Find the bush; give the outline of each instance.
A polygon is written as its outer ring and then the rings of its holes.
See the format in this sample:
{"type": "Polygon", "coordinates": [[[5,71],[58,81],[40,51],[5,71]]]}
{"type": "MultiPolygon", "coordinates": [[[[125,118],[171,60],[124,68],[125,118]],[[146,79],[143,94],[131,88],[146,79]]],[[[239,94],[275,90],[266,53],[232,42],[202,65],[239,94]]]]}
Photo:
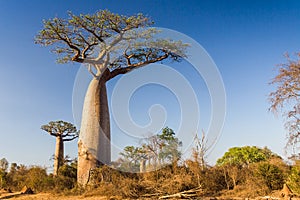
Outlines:
{"type": "Polygon", "coordinates": [[[293,167],[292,165],[291,173],[289,174],[287,183],[293,192],[298,194],[299,196],[300,194],[300,161],[297,161],[295,165],[293,167]]]}
{"type": "Polygon", "coordinates": [[[58,176],[54,177],[52,174],[48,175],[46,169],[38,166],[27,167],[23,165],[18,166],[14,166],[7,175],[7,186],[14,191],[19,191],[25,186],[29,187],[35,192],[60,192],[72,189],[76,186],[76,168],[71,165],[65,165],[60,168],[58,176]]]}
{"type": "Polygon", "coordinates": [[[275,165],[267,163],[261,163],[260,165],[259,163],[257,175],[262,178],[262,179],[266,185],[270,190],[276,190],[281,189],[285,181],[283,172],[275,165]]]}
{"type": "Polygon", "coordinates": [[[203,171],[201,178],[201,183],[202,187],[205,191],[205,193],[214,195],[219,193],[222,190],[227,189],[226,184],[225,177],[223,171],[220,167],[214,167],[203,171]]]}
{"type": "Polygon", "coordinates": [[[0,189],[3,188],[5,188],[7,185],[7,174],[4,170],[0,169],[0,189]]]}
{"type": "Polygon", "coordinates": [[[59,192],[67,190],[69,190],[75,187],[77,183],[77,170],[74,166],[66,164],[59,168],[58,174],[55,178],[54,176],[55,188],[58,193],[59,192]]]}

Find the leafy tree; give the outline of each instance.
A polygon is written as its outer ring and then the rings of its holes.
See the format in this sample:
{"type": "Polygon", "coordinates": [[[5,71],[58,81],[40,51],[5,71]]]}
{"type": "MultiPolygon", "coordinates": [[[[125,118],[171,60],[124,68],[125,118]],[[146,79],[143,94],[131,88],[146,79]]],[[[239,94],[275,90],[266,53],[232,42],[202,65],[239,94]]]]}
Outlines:
{"type": "Polygon", "coordinates": [[[288,131],[288,141],[287,146],[295,147],[299,143],[300,135],[300,53],[297,53],[295,61],[287,54],[286,56],[287,62],[283,64],[279,65],[278,75],[273,78],[271,84],[276,86],[276,90],[269,94],[269,100],[271,104],[270,110],[276,113],[280,112],[285,118],[285,126],[288,131]]]}
{"type": "Polygon", "coordinates": [[[123,152],[120,153],[122,162],[120,168],[121,169],[126,171],[135,172],[139,172],[141,160],[145,157],[145,153],[143,149],[141,147],[127,146],[126,146],[123,151],[123,152]]]}
{"type": "Polygon", "coordinates": [[[14,191],[19,191],[25,186],[30,187],[34,192],[48,191],[52,190],[54,187],[53,177],[48,175],[46,171],[46,168],[38,167],[40,166],[35,166],[27,167],[23,165],[19,165],[19,167],[15,162],[11,167],[11,171],[8,173],[7,178],[8,176],[7,183],[7,187],[13,190],[14,191]]]}
{"type": "Polygon", "coordinates": [[[45,168],[43,168],[36,166],[34,166],[29,168],[26,174],[24,183],[23,184],[37,192],[45,191],[49,185],[48,184],[48,176],[45,168]]]}
{"type": "Polygon", "coordinates": [[[65,162],[65,164],[59,168],[58,172],[58,176],[56,176],[54,180],[56,189],[59,191],[62,191],[66,189],[71,189],[75,187],[76,186],[77,176],[77,160],[75,159],[69,162],[65,162]]]}
{"type": "Polygon", "coordinates": [[[229,164],[230,165],[243,166],[247,166],[251,163],[255,163],[257,162],[264,161],[271,158],[272,157],[279,157],[273,153],[268,149],[266,148],[262,149],[255,146],[249,147],[251,146],[246,146],[244,147],[234,147],[229,149],[223,156],[223,157],[217,160],[217,165],[221,166],[229,164]]]}
{"type": "Polygon", "coordinates": [[[165,127],[162,131],[162,133],[150,137],[144,140],[144,142],[142,146],[142,151],[145,155],[144,156],[148,162],[149,167],[155,169],[164,165],[168,164],[173,163],[180,159],[181,155],[181,153],[179,149],[182,145],[182,143],[179,139],[175,137],[175,134],[173,130],[167,127],[165,127]]]}
{"type": "Polygon", "coordinates": [[[267,148],[262,149],[255,146],[249,147],[251,146],[245,146],[243,147],[234,147],[229,149],[221,158],[217,160],[217,164],[219,167],[220,165],[223,170],[224,175],[227,186],[228,189],[233,188],[235,188],[237,184],[242,178],[242,173],[241,175],[242,168],[246,167],[248,168],[251,163],[256,163],[279,157],[273,153],[267,148]]]}
{"type": "Polygon", "coordinates": [[[58,55],[58,61],[64,63],[72,61],[72,62],[85,63],[89,71],[93,77],[86,94],[82,113],[81,132],[82,138],[79,139],[78,166],[78,182],[84,186],[88,181],[90,170],[97,167],[100,163],[110,163],[111,158],[110,135],[110,126],[108,104],[106,88],[106,82],[121,74],[125,74],[137,68],[145,66],[148,64],[169,59],[169,60],[180,61],[185,55],[186,45],[179,41],[175,41],[167,39],[155,39],[155,35],[158,31],[154,29],[137,29],[150,26],[154,23],[147,17],[141,14],[130,16],[126,16],[112,13],[107,10],[102,10],[90,15],[75,15],[70,12],[68,19],[55,18],[44,21],[44,27],[37,35],[35,39],[36,43],[46,46],[53,45],[54,47],[53,51],[58,55]]]}
{"type": "Polygon", "coordinates": [[[282,171],[275,165],[267,163],[263,163],[258,166],[258,175],[263,178],[264,181],[267,186],[270,190],[276,190],[281,189],[284,183],[284,176],[282,171]]]}
{"type": "Polygon", "coordinates": [[[161,147],[159,155],[159,159],[162,160],[163,163],[173,163],[177,161],[181,157],[181,153],[178,148],[182,146],[182,142],[177,138],[176,139],[175,134],[173,130],[167,127],[166,127],[162,130],[162,134],[158,135],[158,137],[160,140],[160,145],[161,147]]]}
{"type": "Polygon", "coordinates": [[[22,189],[22,188],[25,184],[26,179],[28,171],[28,169],[25,165],[21,164],[22,165],[16,165],[16,171],[12,173],[10,172],[8,175],[10,183],[9,186],[11,188],[18,191],[22,189]]]}
{"type": "Polygon", "coordinates": [[[290,173],[287,180],[287,183],[290,187],[294,193],[300,194],[300,160],[297,160],[294,165],[293,165],[290,173]]]}
{"type": "Polygon", "coordinates": [[[122,152],[120,153],[121,157],[114,163],[119,169],[127,171],[136,172],[140,171],[141,172],[146,172],[146,161],[148,161],[148,169],[152,169],[156,170],[157,168],[167,164],[175,163],[180,158],[181,154],[179,147],[181,147],[182,143],[179,139],[175,137],[175,134],[173,130],[167,127],[163,129],[161,134],[157,134],[146,139],[145,138],[140,147],[126,146],[122,152]]]}
{"type": "Polygon", "coordinates": [[[56,146],[54,158],[54,170],[53,174],[56,176],[58,172],[58,170],[64,163],[64,142],[71,141],[78,137],[78,132],[76,128],[73,124],[66,122],[59,120],[61,121],[52,121],[50,122],[46,125],[41,126],[41,129],[45,131],[51,135],[52,136],[56,137],[56,146]]]}

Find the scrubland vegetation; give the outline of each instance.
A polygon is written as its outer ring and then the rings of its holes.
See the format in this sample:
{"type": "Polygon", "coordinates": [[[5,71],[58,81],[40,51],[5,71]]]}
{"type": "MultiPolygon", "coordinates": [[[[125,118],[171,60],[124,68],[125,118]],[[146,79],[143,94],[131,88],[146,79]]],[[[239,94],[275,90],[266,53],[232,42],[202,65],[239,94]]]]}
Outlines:
{"type": "MultiPolygon", "coordinates": [[[[277,155],[266,148],[246,147],[237,147],[229,149],[217,162],[215,166],[202,165],[199,160],[198,152],[194,151],[193,159],[183,161],[179,159],[157,170],[144,173],[133,173],[125,172],[106,166],[101,166],[93,171],[90,182],[85,188],[77,186],[76,178],[77,166],[76,160],[66,162],[58,171],[58,175],[48,174],[45,168],[37,166],[25,166],[12,163],[9,169],[7,164],[4,159],[1,160],[0,183],[0,188],[8,188],[13,191],[19,191],[25,185],[37,193],[41,192],[58,193],[65,195],[78,195],[93,196],[97,195],[106,196],[119,196],[123,198],[151,197],[155,198],[163,195],[172,194],[191,189],[196,189],[198,196],[248,197],[256,197],[270,194],[274,191],[282,189],[285,182],[295,194],[299,194],[300,190],[300,164],[299,159],[290,165],[286,163],[277,155]]],[[[123,161],[123,168],[127,161],[123,161]]]]}

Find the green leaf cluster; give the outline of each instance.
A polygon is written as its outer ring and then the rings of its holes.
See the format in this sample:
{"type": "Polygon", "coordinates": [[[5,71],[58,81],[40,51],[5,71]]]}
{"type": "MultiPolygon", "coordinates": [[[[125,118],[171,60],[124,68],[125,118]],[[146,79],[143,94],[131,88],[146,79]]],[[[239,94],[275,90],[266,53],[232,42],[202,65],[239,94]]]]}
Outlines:
{"type": "Polygon", "coordinates": [[[255,163],[268,160],[272,157],[278,157],[280,156],[274,154],[267,148],[262,149],[255,146],[245,146],[243,147],[234,147],[229,149],[221,158],[217,160],[217,165],[221,166],[224,165],[248,166],[251,163],[255,163]]]}

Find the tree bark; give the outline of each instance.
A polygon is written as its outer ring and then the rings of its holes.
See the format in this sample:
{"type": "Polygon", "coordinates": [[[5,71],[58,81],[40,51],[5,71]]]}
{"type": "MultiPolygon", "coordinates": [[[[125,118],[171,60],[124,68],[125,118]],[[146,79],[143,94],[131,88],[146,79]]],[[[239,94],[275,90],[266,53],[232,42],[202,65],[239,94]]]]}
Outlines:
{"type": "Polygon", "coordinates": [[[54,170],[53,175],[56,176],[58,175],[58,171],[61,166],[63,165],[64,153],[64,146],[62,137],[59,135],[57,136],[56,137],[56,145],[54,161],[54,170]]]}
{"type": "Polygon", "coordinates": [[[86,94],[84,102],[80,132],[78,144],[78,165],[77,178],[78,184],[85,186],[90,180],[91,171],[97,167],[103,164],[110,164],[111,160],[110,132],[110,122],[109,115],[107,94],[106,87],[106,80],[104,75],[99,80],[95,78],[91,81],[86,94]]]}

